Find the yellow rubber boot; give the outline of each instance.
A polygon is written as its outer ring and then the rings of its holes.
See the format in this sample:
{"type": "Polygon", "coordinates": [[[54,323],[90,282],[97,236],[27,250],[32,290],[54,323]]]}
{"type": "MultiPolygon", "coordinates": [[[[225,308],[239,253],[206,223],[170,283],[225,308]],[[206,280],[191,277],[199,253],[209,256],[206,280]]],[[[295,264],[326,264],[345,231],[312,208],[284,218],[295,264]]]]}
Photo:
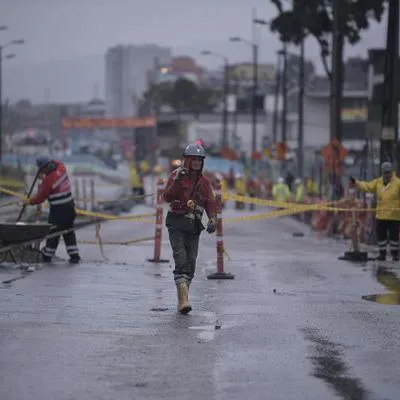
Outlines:
{"type": "Polygon", "coordinates": [[[188,298],[188,285],[184,282],[182,282],[177,285],[178,305],[178,311],[182,314],[188,314],[192,309],[193,308],[189,305],[188,298]]]}

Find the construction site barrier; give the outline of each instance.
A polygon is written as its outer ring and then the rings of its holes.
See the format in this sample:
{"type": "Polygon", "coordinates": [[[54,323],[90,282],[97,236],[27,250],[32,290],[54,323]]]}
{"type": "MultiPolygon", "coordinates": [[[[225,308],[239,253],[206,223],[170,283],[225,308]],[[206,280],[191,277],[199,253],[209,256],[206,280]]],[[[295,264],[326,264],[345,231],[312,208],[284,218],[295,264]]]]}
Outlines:
{"type": "Polygon", "coordinates": [[[170,260],[161,258],[162,233],[163,227],[163,207],[164,203],[163,198],[164,184],[164,180],[159,179],[157,183],[157,195],[155,228],[154,245],[154,255],[152,259],[148,259],[147,261],[155,263],[166,263],[170,260]]]}
{"type": "MultiPolygon", "coordinates": [[[[217,269],[216,276],[221,273],[225,276],[224,267],[224,254],[227,255],[223,240],[223,224],[269,219],[286,216],[303,215],[305,220],[310,218],[311,226],[319,232],[329,235],[338,234],[351,241],[350,252],[363,253],[361,246],[365,241],[365,236],[373,236],[373,227],[375,212],[370,196],[365,207],[363,200],[355,200],[355,196],[348,196],[344,199],[339,201],[326,201],[326,199],[306,198],[303,203],[281,202],[247,196],[239,196],[226,191],[221,192],[221,183],[219,182],[216,188],[216,195],[218,204],[217,229],[216,235],[217,239],[217,269]],[[222,219],[222,199],[271,207],[272,209],[267,212],[222,219]]],[[[154,255],[150,262],[162,263],[170,261],[161,259],[163,219],[163,203],[162,196],[164,181],[159,180],[156,199],[157,203],[157,209],[155,213],[116,215],[105,214],[78,208],[76,210],[77,214],[83,216],[94,219],[95,222],[120,220],[124,221],[148,222],[155,223],[155,235],[151,237],[137,238],[130,240],[105,242],[100,240],[97,233],[94,241],[80,241],[80,243],[91,244],[128,245],[147,240],[154,240],[154,255]]],[[[25,195],[0,186],[0,192],[22,199],[25,195]]],[[[90,188],[90,199],[94,198],[94,185],[89,180],[86,187],[90,188]]],[[[5,206],[19,201],[13,201],[5,206]]],[[[234,279],[232,278],[220,278],[224,279],[234,279]]]]}
{"type": "Polygon", "coordinates": [[[217,261],[217,271],[207,276],[208,279],[217,280],[230,280],[234,279],[234,275],[230,273],[224,272],[224,257],[225,249],[224,251],[223,230],[222,208],[223,209],[222,203],[221,188],[221,183],[219,179],[215,184],[215,191],[217,211],[216,232],[216,239],[217,261]]]}

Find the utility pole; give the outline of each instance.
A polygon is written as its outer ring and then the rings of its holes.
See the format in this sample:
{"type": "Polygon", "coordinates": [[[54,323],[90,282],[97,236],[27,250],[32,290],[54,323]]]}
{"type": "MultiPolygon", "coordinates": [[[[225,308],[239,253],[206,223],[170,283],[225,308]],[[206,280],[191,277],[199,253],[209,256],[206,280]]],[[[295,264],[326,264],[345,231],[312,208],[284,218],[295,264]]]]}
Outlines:
{"type": "Polygon", "coordinates": [[[330,84],[331,90],[330,124],[330,140],[337,138],[338,141],[342,142],[342,129],[341,110],[343,86],[343,50],[344,40],[342,30],[342,23],[341,6],[342,0],[337,0],[333,2],[333,34],[332,57],[332,75],[330,84]]]}
{"type": "Polygon", "coordinates": [[[381,163],[385,161],[390,161],[397,165],[396,149],[398,134],[398,105],[397,96],[398,80],[396,74],[396,65],[398,64],[399,28],[399,0],[390,0],[389,5],[387,32],[384,73],[382,108],[381,120],[382,126],[380,146],[381,145],[380,159],[381,163]]]}
{"type": "Polygon", "coordinates": [[[235,76],[234,79],[234,88],[235,104],[235,108],[233,114],[233,121],[232,140],[232,145],[234,148],[237,140],[237,130],[238,118],[237,101],[239,93],[239,80],[237,76],[235,76]]]}
{"type": "Polygon", "coordinates": [[[287,138],[286,132],[287,130],[287,45],[285,42],[283,45],[283,52],[282,50],[283,58],[283,65],[282,88],[282,119],[281,123],[282,141],[283,144],[286,144],[287,138]]]}
{"type": "Polygon", "coordinates": [[[223,103],[223,127],[221,145],[222,148],[227,147],[229,147],[228,128],[228,105],[229,83],[229,66],[228,61],[225,57],[224,62],[224,85],[223,94],[224,98],[223,103]]]}
{"type": "Polygon", "coordinates": [[[277,52],[277,60],[275,80],[274,106],[273,117],[273,144],[275,145],[277,144],[278,136],[278,120],[279,104],[279,100],[281,85],[281,52],[277,52]]]}
{"type": "Polygon", "coordinates": [[[228,122],[228,97],[230,89],[230,67],[228,58],[218,53],[208,50],[203,50],[200,54],[207,56],[215,56],[223,60],[223,103],[222,126],[222,135],[220,141],[221,148],[229,147],[228,122]]]}
{"type": "MultiPolygon", "coordinates": [[[[3,53],[4,49],[12,45],[21,45],[25,43],[24,39],[14,39],[4,45],[0,45],[0,164],[2,163],[3,149],[3,113],[2,78],[2,63],[4,54],[3,53]]],[[[7,59],[15,57],[15,54],[9,54],[4,57],[7,59]]],[[[9,28],[6,26],[0,26],[0,31],[4,31],[9,28]]]]}
{"type": "Polygon", "coordinates": [[[304,72],[305,64],[305,60],[304,37],[303,37],[300,44],[300,55],[299,78],[299,82],[298,105],[298,165],[299,175],[302,179],[304,176],[304,97],[305,75],[305,70],[304,72]]]}
{"type": "Polygon", "coordinates": [[[2,86],[2,66],[3,52],[3,48],[0,44],[0,166],[2,163],[3,157],[3,105],[2,86]]]}
{"type": "Polygon", "coordinates": [[[256,42],[256,23],[255,21],[257,18],[255,9],[253,9],[252,28],[252,42],[253,64],[253,79],[252,102],[252,148],[251,167],[253,175],[256,171],[256,159],[252,156],[254,156],[257,150],[257,103],[258,81],[258,46],[256,42]]]}

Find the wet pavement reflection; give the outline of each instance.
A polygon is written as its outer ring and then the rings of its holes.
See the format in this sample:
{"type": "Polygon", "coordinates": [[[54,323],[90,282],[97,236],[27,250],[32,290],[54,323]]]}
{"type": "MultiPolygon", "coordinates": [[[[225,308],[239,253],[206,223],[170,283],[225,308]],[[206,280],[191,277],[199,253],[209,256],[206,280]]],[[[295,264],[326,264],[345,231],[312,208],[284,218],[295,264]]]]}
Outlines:
{"type": "Polygon", "coordinates": [[[380,304],[391,305],[400,305],[400,279],[395,272],[391,271],[387,268],[378,265],[374,271],[374,278],[386,288],[390,293],[379,294],[375,294],[362,296],[362,299],[369,301],[375,302],[380,304]]]}
{"type": "Polygon", "coordinates": [[[339,396],[344,399],[359,400],[367,399],[368,392],[363,387],[359,379],[351,377],[349,369],[343,359],[344,356],[339,345],[332,342],[325,337],[321,335],[317,329],[305,328],[302,331],[306,339],[312,343],[312,354],[309,358],[312,362],[314,368],[313,372],[313,376],[324,381],[332,387],[339,396]]]}

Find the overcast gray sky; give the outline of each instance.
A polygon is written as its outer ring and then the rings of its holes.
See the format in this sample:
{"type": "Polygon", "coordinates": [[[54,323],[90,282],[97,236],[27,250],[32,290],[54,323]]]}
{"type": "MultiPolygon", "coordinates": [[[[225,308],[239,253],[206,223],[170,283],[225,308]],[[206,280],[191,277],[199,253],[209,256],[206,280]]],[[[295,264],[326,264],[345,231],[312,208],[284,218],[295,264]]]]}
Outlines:
{"type": "MultiPolygon", "coordinates": [[[[0,25],[9,26],[8,31],[0,32],[0,43],[4,44],[15,38],[25,38],[26,45],[8,49],[18,55],[15,59],[4,61],[3,96],[14,101],[23,97],[38,102],[47,101],[84,101],[93,96],[96,83],[103,96],[104,80],[103,56],[108,47],[117,44],[136,44],[155,43],[171,47],[175,55],[186,54],[196,57],[199,63],[209,67],[218,67],[218,60],[198,55],[204,49],[215,51],[227,56],[234,62],[251,60],[250,49],[241,43],[229,43],[228,37],[234,35],[242,36],[251,39],[251,19],[252,7],[256,8],[259,17],[267,20],[275,16],[275,9],[268,0],[77,0],[0,0],[0,25]]],[[[347,54],[366,55],[367,47],[382,47],[385,40],[385,26],[374,26],[366,33],[361,43],[355,47],[346,49],[347,54]]],[[[280,46],[278,40],[265,28],[259,27],[260,61],[275,62],[275,52],[280,46]]],[[[307,56],[318,63],[318,47],[311,38],[306,45],[307,56]]]]}

